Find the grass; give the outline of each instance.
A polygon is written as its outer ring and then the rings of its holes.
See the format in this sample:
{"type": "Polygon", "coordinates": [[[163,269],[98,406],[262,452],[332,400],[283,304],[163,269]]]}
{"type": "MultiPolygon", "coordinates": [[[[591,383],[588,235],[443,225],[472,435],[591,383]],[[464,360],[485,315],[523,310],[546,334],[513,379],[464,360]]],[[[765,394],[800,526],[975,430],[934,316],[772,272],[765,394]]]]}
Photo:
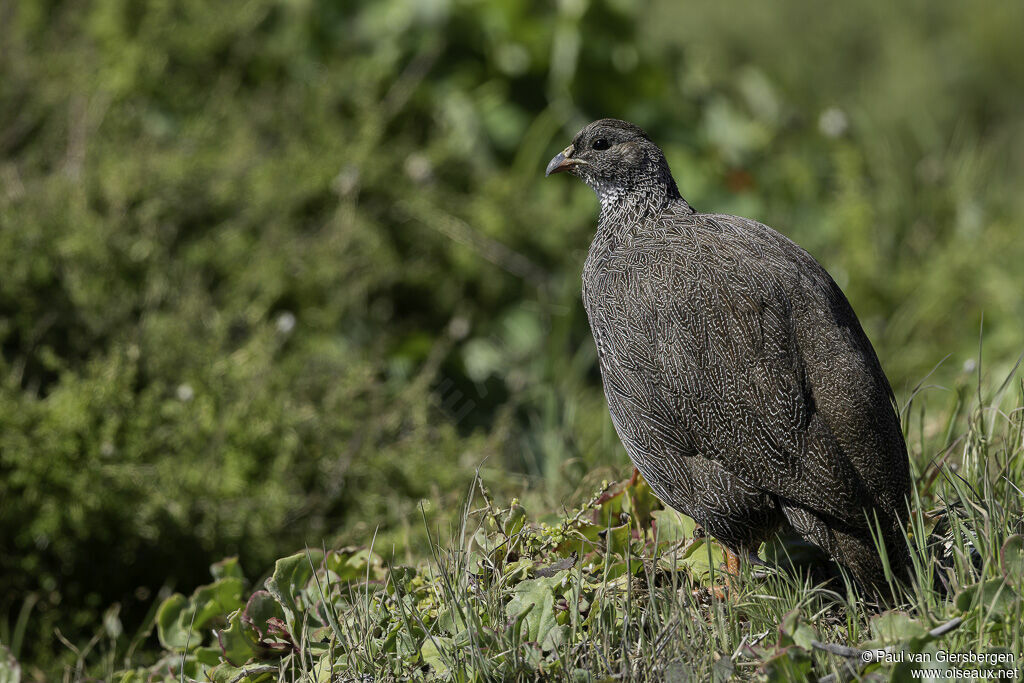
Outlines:
{"type": "Polygon", "coordinates": [[[661,506],[641,478],[601,485],[592,497],[573,510],[531,515],[517,499],[499,506],[478,474],[449,530],[434,527],[422,516],[428,541],[414,565],[400,565],[370,538],[365,547],[307,549],[278,561],[270,577],[250,586],[233,558],[212,567],[214,581],[188,597],[178,594],[166,598],[134,639],[118,632],[113,612],[65,680],[86,680],[86,673],[116,680],[311,681],[441,678],[451,680],[725,680],[731,678],[847,680],[878,675],[904,681],[927,669],[940,678],[975,669],[1014,674],[1024,642],[1020,593],[1024,586],[1024,497],[1018,485],[1024,478],[1024,385],[1011,377],[985,397],[981,383],[947,392],[919,387],[903,410],[916,487],[907,537],[914,565],[910,584],[891,587],[895,597],[883,605],[864,595],[839,574],[826,578],[805,560],[807,548],[798,543],[773,546],[781,568],[767,571],[745,564],[724,600],[710,587],[723,584],[721,547],[695,533],[693,521],[661,506]],[[159,651],[138,647],[154,625],[161,645],[159,651]],[[950,663],[946,654],[973,656],[973,661],[950,663]]]}

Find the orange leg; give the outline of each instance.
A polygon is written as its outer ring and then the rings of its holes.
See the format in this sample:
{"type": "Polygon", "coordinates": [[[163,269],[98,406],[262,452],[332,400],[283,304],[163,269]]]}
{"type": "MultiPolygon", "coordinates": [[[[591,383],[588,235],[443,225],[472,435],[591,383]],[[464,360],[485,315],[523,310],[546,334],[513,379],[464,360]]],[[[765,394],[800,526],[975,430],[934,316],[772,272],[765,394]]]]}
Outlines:
{"type": "Polygon", "coordinates": [[[726,563],[725,570],[727,575],[725,581],[728,588],[728,594],[734,598],[738,594],[740,570],[740,561],[738,556],[728,549],[725,549],[726,563]]]}
{"type": "Polygon", "coordinates": [[[727,588],[722,586],[717,585],[713,585],[709,590],[711,594],[713,594],[716,599],[720,601],[727,601],[729,598],[729,594],[727,588]]]}
{"type": "Polygon", "coordinates": [[[725,563],[723,568],[725,576],[724,582],[724,586],[714,586],[710,589],[718,600],[734,600],[738,592],[740,564],[739,557],[727,548],[723,548],[725,552],[725,563]]]}
{"type": "Polygon", "coordinates": [[[726,561],[726,572],[733,578],[738,578],[740,569],[740,561],[738,556],[728,549],[725,549],[726,561]]]}
{"type": "Polygon", "coordinates": [[[735,600],[735,597],[738,593],[740,566],[740,561],[738,556],[728,549],[725,549],[725,564],[723,568],[725,576],[724,586],[718,585],[713,585],[709,589],[716,599],[724,601],[727,600],[735,600]]]}

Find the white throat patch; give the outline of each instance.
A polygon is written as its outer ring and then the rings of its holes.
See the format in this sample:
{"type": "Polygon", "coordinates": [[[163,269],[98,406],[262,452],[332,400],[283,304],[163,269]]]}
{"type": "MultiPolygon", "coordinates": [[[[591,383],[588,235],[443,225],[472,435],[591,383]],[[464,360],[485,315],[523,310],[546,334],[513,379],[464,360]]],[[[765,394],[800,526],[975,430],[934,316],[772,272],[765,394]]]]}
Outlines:
{"type": "Polygon", "coordinates": [[[623,193],[622,189],[618,187],[614,187],[604,186],[597,193],[602,209],[607,210],[619,200],[623,193]]]}

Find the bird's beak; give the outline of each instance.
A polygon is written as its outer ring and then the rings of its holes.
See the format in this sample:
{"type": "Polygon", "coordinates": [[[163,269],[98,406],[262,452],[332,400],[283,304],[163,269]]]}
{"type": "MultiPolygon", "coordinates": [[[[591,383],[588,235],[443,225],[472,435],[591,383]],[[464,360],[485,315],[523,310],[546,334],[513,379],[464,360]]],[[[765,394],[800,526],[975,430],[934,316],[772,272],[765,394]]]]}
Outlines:
{"type": "Polygon", "coordinates": [[[574,151],[574,147],[571,145],[553,158],[546,167],[545,176],[549,176],[553,174],[567,171],[574,166],[582,162],[578,159],[570,158],[574,151]]]}

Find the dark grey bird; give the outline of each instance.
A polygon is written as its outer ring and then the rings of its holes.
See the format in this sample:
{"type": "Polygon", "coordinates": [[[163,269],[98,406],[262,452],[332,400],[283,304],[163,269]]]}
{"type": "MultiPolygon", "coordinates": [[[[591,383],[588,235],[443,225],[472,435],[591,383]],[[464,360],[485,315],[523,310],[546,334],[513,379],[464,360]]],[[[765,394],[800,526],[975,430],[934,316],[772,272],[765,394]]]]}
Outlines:
{"type": "Polygon", "coordinates": [[[614,426],[634,464],[663,502],[693,518],[736,555],[749,556],[785,522],[842,564],[866,587],[885,585],[883,563],[874,536],[884,543],[891,568],[898,577],[908,560],[903,532],[910,486],[908,458],[893,393],[874,350],[844,294],[822,266],[802,248],[773,229],[748,218],[697,212],[681,196],[662,152],[639,127],[621,120],[603,119],[589,124],[547,166],[546,175],[569,171],[595,190],[601,206],[598,225],[583,271],[583,300],[597,349],[604,388],[614,426]]]}

